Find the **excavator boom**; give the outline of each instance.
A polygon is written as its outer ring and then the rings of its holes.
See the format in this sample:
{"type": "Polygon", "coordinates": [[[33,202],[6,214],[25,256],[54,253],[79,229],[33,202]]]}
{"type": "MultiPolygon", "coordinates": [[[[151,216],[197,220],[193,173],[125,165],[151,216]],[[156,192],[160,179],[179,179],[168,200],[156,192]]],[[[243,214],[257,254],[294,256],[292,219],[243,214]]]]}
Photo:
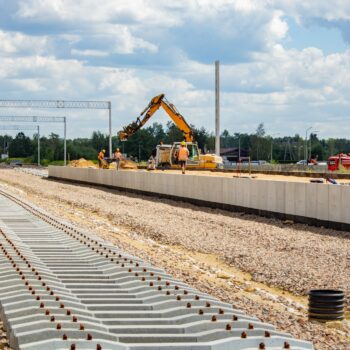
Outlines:
{"type": "Polygon", "coordinates": [[[185,141],[189,142],[193,142],[193,135],[190,127],[182,115],[176,110],[175,106],[167,101],[164,94],[160,94],[152,99],[149,104],[140,115],[135,122],[133,122],[125,127],[118,134],[118,136],[121,141],[126,140],[144,126],[147,122],[161,106],[173,121],[177,127],[181,130],[184,136],[185,141]]]}

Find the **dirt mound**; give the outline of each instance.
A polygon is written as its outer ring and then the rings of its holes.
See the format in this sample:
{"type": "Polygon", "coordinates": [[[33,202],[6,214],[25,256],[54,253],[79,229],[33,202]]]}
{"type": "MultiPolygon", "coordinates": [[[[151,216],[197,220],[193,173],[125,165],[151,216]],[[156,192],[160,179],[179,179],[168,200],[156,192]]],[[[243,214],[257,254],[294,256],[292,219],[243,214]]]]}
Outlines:
{"type": "MultiPolygon", "coordinates": [[[[122,159],[120,162],[120,169],[137,169],[137,163],[128,159],[122,159]]],[[[109,169],[116,169],[116,164],[117,163],[113,162],[109,165],[109,169]]]]}
{"type": "Polygon", "coordinates": [[[83,168],[92,167],[96,167],[96,166],[92,161],[84,159],[85,158],[81,158],[77,160],[72,160],[69,164],[68,166],[72,167],[83,168]]]}

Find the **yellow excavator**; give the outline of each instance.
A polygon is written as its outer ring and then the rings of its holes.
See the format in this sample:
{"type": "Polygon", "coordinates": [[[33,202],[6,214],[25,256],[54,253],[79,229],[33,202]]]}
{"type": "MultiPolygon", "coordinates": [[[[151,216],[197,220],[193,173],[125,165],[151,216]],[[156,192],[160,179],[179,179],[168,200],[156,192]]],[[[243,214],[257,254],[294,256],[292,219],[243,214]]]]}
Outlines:
{"type": "MultiPolygon", "coordinates": [[[[126,141],[131,136],[135,134],[139,129],[143,127],[156,111],[161,107],[162,107],[183,134],[186,145],[189,151],[189,158],[187,162],[187,167],[193,169],[218,168],[222,168],[223,164],[222,158],[214,154],[201,154],[197,144],[193,140],[193,132],[183,116],[179,113],[174,105],[167,101],[164,94],[160,94],[152,99],[146,108],[141,113],[137,120],[128,125],[118,132],[118,138],[122,141],[126,141]]],[[[169,167],[174,168],[178,167],[177,154],[182,142],[175,142],[171,145],[161,144],[157,146],[152,155],[156,167],[169,167]]]]}

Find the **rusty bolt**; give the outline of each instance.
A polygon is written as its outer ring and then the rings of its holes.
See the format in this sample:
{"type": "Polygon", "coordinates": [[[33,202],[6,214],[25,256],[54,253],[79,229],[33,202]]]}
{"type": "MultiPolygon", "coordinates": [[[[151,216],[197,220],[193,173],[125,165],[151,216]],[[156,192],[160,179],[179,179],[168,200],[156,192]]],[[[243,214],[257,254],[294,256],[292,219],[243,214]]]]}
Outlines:
{"type": "Polygon", "coordinates": [[[102,350],[102,346],[99,344],[96,345],[96,350],[102,350]]]}
{"type": "Polygon", "coordinates": [[[177,295],[176,300],[180,301],[181,300],[181,296],[179,295],[177,295]]]}
{"type": "Polygon", "coordinates": [[[87,334],[87,340],[91,341],[92,339],[92,335],[91,334],[87,334]]]}
{"type": "Polygon", "coordinates": [[[55,299],[57,301],[59,301],[60,299],[57,295],[55,299]]]}
{"type": "Polygon", "coordinates": [[[68,338],[66,334],[63,334],[62,339],[63,340],[67,340],[68,338]]]}
{"type": "Polygon", "coordinates": [[[204,313],[205,312],[201,309],[199,309],[198,313],[199,315],[203,315],[204,313]]]}
{"type": "Polygon", "coordinates": [[[75,344],[71,344],[70,350],[76,350],[76,345],[75,344]]]}
{"type": "Polygon", "coordinates": [[[70,316],[71,315],[71,311],[69,310],[67,310],[66,313],[67,316],[70,316]]]}
{"type": "Polygon", "coordinates": [[[239,318],[235,315],[233,315],[232,319],[235,321],[239,320],[237,319],[239,318]]]}
{"type": "Polygon", "coordinates": [[[290,349],[290,344],[288,342],[284,342],[284,349],[290,349]]]}
{"type": "Polygon", "coordinates": [[[188,291],[186,290],[184,290],[184,295],[188,295],[188,291]]]}
{"type": "Polygon", "coordinates": [[[160,286],[158,286],[158,290],[162,290],[162,287],[160,286]]]}
{"type": "Polygon", "coordinates": [[[271,336],[270,333],[271,332],[265,331],[264,336],[266,337],[270,337],[271,336]]]}
{"type": "Polygon", "coordinates": [[[264,350],[265,348],[265,344],[264,343],[260,343],[259,346],[259,350],[264,350]]]}
{"type": "Polygon", "coordinates": [[[40,296],[36,296],[36,300],[39,301],[40,300],[40,296]]]}
{"type": "Polygon", "coordinates": [[[207,300],[206,305],[206,307],[211,307],[211,305],[207,300]]]}
{"type": "Polygon", "coordinates": [[[195,300],[199,300],[200,298],[197,294],[195,297],[195,300]]]}
{"type": "Polygon", "coordinates": [[[55,317],[53,316],[51,316],[50,321],[53,322],[55,321],[55,317]]]}
{"type": "Polygon", "coordinates": [[[224,310],[220,308],[219,310],[219,314],[224,314],[224,310]]]}
{"type": "Polygon", "coordinates": [[[211,321],[215,322],[216,320],[217,322],[217,318],[214,314],[211,319],[211,321]]]}
{"type": "Polygon", "coordinates": [[[231,325],[229,324],[226,325],[226,330],[229,331],[232,329],[231,325]]]}
{"type": "Polygon", "coordinates": [[[73,320],[72,318],[73,322],[77,322],[77,320],[78,320],[76,316],[73,316],[73,320]]]}
{"type": "Polygon", "coordinates": [[[48,310],[45,310],[45,315],[47,315],[47,317],[50,313],[50,310],[46,309],[48,310]]]}
{"type": "Polygon", "coordinates": [[[191,303],[188,302],[187,304],[187,308],[191,308],[192,304],[191,306],[191,303]]]}
{"type": "Polygon", "coordinates": [[[65,307],[63,303],[61,303],[60,306],[60,308],[64,308],[65,307]]]}
{"type": "Polygon", "coordinates": [[[85,328],[83,324],[80,324],[79,330],[80,329],[81,331],[85,330],[85,328]]]}
{"type": "Polygon", "coordinates": [[[170,291],[166,291],[166,295],[170,295],[170,291]]]}
{"type": "Polygon", "coordinates": [[[142,281],[145,281],[146,280],[145,277],[142,277],[142,281]]]}
{"type": "Polygon", "coordinates": [[[40,308],[44,308],[44,303],[40,303],[40,308]]]}
{"type": "Polygon", "coordinates": [[[60,330],[62,327],[60,323],[58,323],[56,327],[57,330],[60,330]]]}
{"type": "Polygon", "coordinates": [[[248,329],[252,330],[253,328],[254,330],[254,325],[250,323],[248,325],[248,329]]]}
{"type": "Polygon", "coordinates": [[[246,332],[242,332],[241,334],[241,338],[247,338],[247,333],[246,332]]]}
{"type": "Polygon", "coordinates": [[[176,284],[174,288],[175,290],[179,290],[179,288],[176,284]]]}
{"type": "Polygon", "coordinates": [[[148,284],[151,286],[153,286],[154,285],[152,281],[148,284]]]}

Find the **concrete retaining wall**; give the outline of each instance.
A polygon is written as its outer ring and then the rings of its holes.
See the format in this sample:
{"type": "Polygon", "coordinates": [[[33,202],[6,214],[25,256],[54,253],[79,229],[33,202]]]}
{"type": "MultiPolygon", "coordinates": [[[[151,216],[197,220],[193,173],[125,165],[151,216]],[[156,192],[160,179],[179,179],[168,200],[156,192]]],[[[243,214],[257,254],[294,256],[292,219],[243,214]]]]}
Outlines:
{"type": "Polygon", "coordinates": [[[202,176],[187,174],[154,173],[145,171],[129,171],[125,170],[117,172],[112,170],[102,170],[90,168],[75,168],[55,166],[49,166],[49,177],[91,184],[101,185],[151,195],[184,200],[196,204],[231,210],[238,210],[265,216],[287,219],[319,226],[331,227],[350,231],[350,186],[341,186],[324,184],[262,180],[243,178],[233,178],[218,176],[202,176]]]}

